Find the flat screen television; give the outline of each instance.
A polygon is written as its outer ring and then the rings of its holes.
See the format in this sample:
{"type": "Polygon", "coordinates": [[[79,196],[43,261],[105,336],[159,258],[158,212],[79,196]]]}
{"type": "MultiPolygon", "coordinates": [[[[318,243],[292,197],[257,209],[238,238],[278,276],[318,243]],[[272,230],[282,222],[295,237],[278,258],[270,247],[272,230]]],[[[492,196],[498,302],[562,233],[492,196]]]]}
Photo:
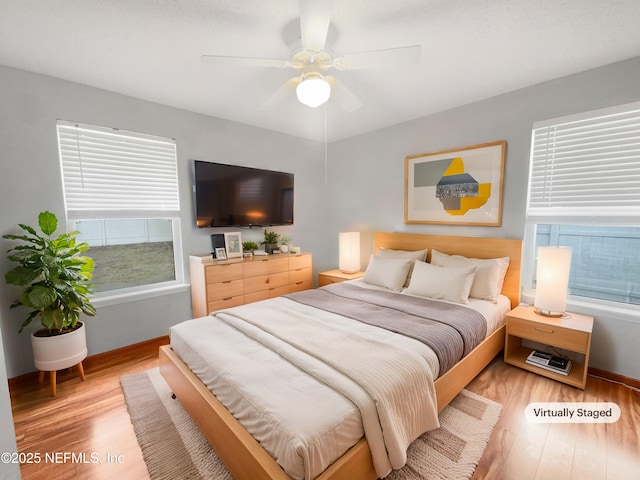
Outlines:
{"type": "Polygon", "coordinates": [[[240,166],[194,160],[194,184],[196,224],[199,228],[234,226],[259,226],[292,225],[294,208],[294,174],[240,166]]]}

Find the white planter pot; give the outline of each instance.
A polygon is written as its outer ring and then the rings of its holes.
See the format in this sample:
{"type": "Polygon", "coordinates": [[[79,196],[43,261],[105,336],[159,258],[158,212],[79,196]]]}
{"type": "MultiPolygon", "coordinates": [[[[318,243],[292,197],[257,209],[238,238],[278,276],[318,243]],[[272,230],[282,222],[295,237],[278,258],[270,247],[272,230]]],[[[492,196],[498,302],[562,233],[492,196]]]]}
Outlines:
{"type": "Polygon", "coordinates": [[[83,361],[87,356],[86,336],[84,322],[81,327],[69,333],[50,337],[37,337],[32,334],[31,337],[34,360],[36,368],[41,371],[55,371],[65,369],[76,365],[83,361]]]}

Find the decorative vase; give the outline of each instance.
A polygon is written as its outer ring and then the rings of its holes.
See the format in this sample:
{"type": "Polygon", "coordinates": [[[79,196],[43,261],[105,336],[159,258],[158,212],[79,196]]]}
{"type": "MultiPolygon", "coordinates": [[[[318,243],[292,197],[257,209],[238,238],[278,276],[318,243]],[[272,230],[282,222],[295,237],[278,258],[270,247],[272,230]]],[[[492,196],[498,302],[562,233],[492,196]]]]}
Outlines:
{"type": "Polygon", "coordinates": [[[86,334],[84,323],[78,322],[79,327],[70,332],[58,335],[45,337],[35,336],[36,331],[31,335],[31,339],[35,366],[39,371],[55,371],[65,369],[76,365],[82,362],[87,356],[86,334]]]}

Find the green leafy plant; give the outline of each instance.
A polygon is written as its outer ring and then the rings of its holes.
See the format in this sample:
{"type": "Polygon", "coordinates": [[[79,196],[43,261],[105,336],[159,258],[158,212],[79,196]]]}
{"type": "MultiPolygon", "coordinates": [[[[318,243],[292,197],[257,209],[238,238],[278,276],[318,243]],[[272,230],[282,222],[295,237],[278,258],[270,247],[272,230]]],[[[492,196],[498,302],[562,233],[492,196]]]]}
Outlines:
{"type": "Polygon", "coordinates": [[[91,258],[79,255],[89,249],[88,243],[76,242],[77,231],[53,237],[58,225],[57,217],[53,213],[46,211],[39,214],[38,221],[42,236],[32,227],[22,224],[18,225],[28,235],[3,235],[3,238],[24,242],[8,251],[7,258],[20,265],[6,273],[5,279],[8,284],[25,287],[19,299],[12,304],[11,308],[23,306],[33,309],[21,325],[20,332],[36,317],[40,316],[42,326],[53,333],[75,328],[82,312],[88,316],[95,316],[96,310],[90,301],[89,296],[92,292],[90,282],[95,263],[91,258]]]}
{"type": "Polygon", "coordinates": [[[259,246],[256,242],[252,241],[244,241],[242,244],[244,252],[245,251],[250,251],[252,252],[259,249],[259,246]]]}
{"type": "Polygon", "coordinates": [[[280,244],[283,245],[288,245],[292,242],[292,238],[290,236],[286,235],[281,235],[279,241],[280,244]]]}
{"type": "Polygon", "coordinates": [[[279,234],[273,231],[264,230],[264,239],[262,243],[263,244],[268,244],[277,245],[279,240],[280,236],[279,234]]]}

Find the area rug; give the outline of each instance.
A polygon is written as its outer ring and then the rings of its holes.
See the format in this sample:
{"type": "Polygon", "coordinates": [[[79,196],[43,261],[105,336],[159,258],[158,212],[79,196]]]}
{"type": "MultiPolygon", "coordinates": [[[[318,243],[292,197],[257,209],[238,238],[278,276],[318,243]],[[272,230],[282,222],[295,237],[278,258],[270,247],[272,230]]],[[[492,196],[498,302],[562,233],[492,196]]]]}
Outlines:
{"type": "MultiPolygon", "coordinates": [[[[232,480],[231,476],[178,401],[172,398],[172,392],[156,368],[151,370],[121,377],[121,384],[129,413],[151,480],[182,479],[232,480]]],[[[393,472],[387,479],[398,480],[422,480],[431,479],[453,480],[470,478],[482,455],[501,411],[502,406],[464,389],[439,416],[441,428],[424,434],[409,446],[407,464],[401,469],[393,472]]]]}

